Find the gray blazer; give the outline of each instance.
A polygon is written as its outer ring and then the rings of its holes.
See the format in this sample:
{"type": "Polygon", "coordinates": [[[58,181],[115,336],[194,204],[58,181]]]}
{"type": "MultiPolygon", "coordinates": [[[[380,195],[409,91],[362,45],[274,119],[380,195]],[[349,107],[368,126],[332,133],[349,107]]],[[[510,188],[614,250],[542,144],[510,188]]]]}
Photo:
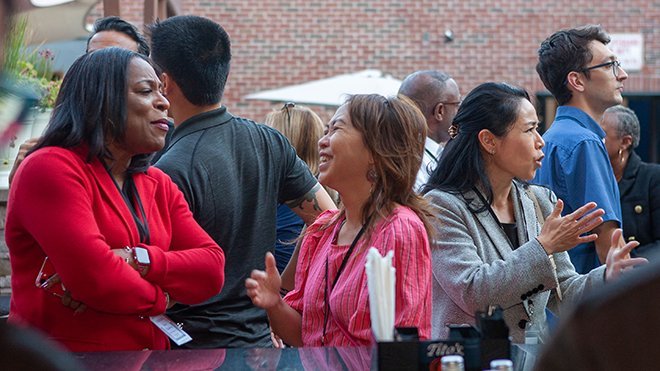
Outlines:
{"type": "MultiPolygon", "coordinates": [[[[504,316],[514,342],[522,342],[524,338],[524,329],[528,322],[543,327],[546,320],[545,307],[557,312],[556,282],[559,282],[564,300],[572,301],[580,297],[584,290],[604,282],[604,266],[595,269],[585,276],[577,274],[566,252],[555,254],[557,272],[553,269],[546,253],[536,238],[541,228],[537,216],[534,202],[529,196],[522,183],[514,181],[511,189],[520,246],[514,250],[499,223],[488,210],[476,214],[472,211],[480,208],[483,204],[474,191],[459,195],[437,190],[428,193],[426,197],[435,205],[438,219],[436,227],[437,235],[432,245],[433,285],[432,338],[445,338],[448,334],[447,324],[474,324],[475,311],[484,311],[490,305],[500,305],[504,310],[504,316]]],[[[530,185],[545,218],[553,209],[556,197],[548,188],[530,185]]]]}

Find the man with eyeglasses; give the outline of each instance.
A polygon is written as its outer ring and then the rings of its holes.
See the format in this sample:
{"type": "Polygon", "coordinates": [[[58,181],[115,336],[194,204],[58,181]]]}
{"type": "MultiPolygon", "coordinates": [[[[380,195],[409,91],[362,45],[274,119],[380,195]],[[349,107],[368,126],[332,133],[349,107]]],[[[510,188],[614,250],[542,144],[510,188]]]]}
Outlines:
{"type": "MultiPolygon", "coordinates": [[[[545,156],[533,182],[550,187],[565,204],[563,214],[571,213],[581,206],[592,201],[605,211],[602,224],[593,230],[598,236],[596,242],[578,245],[568,252],[578,273],[585,273],[605,262],[611,243],[612,232],[621,226],[621,208],[619,200],[619,192],[604,143],[605,133],[599,124],[606,109],[621,103],[624,83],[627,75],[613,53],[607,46],[610,40],[609,36],[600,25],[588,25],[582,27],[559,31],[543,41],[538,52],[539,60],[536,69],[545,86],[553,95],[559,104],[554,122],[550,128],[543,136],[546,144],[543,150],[545,156]]],[[[621,238],[617,243],[622,246],[624,242],[621,238]]]]}
{"type": "Polygon", "coordinates": [[[405,78],[400,87],[398,93],[411,99],[420,109],[426,119],[428,130],[422,162],[414,187],[416,191],[421,191],[435,168],[446,143],[449,139],[448,130],[456,114],[461,101],[461,97],[458,85],[449,75],[444,72],[435,70],[426,70],[413,72],[405,78]]]}

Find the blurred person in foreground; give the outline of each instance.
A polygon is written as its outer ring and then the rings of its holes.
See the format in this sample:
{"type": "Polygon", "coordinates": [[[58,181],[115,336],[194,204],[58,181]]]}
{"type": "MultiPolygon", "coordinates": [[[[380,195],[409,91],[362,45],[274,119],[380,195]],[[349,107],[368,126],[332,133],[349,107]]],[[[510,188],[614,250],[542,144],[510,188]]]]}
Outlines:
{"type": "Polygon", "coordinates": [[[546,306],[556,313],[562,300],[575,301],[587,289],[618,277],[623,269],[641,263],[644,259],[626,259],[627,253],[638,244],[632,241],[620,249],[616,243],[622,231],[614,233],[606,264],[585,275],[577,274],[566,252],[577,244],[595,240],[598,236],[587,233],[602,222],[603,211],[594,203],[589,203],[562,217],[563,204],[548,188],[526,184],[541,165],[544,142],[537,130],[539,119],[526,91],[503,83],[489,83],[480,84],[465,97],[451,127],[452,137],[445,149],[441,160],[425,189],[427,198],[436,206],[437,237],[432,246],[433,269],[433,338],[445,338],[448,333],[447,324],[474,324],[474,312],[486,310],[490,305],[500,305],[504,310],[504,318],[514,342],[522,342],[526,329],[535,329],[545,336],[546,306]]]}
{"type": "MultiPolygon", "coordinates": [[[[22,327],[16,327],[6,323],[5,319],[0,319],[0,357],[3,369],[10,370],[36,369],[43,370],[64,370],[68,371],[81,370],[82,366],[70,355],[61,349],[59,345],[46,339],[38,332],[22,327]]],[[[12,21],[12,16],[16,11],[28,6],[27,1],[0,0],[0,81],[4,62],[4,42],[12,21]]],[[[0,88],[0,99],[5,93],[4,88],[0,88]]]]}
{"type": "Polygon", "coordinates": [[[272,253],[265,256],[266,271],[254,270],[245,283],[249,296],[256,305],[266,310],[273,330],[285,343],[295,346],[366,346],[375,342],[372,334],[365,263],[369,247],[375,247],[381,255],[394,251],[393,264],[396,270],[396,303],[395,326],[418,327],[421,338],[427,339],[430,335],[431,286],[430,257],[428,237],[430,211],[426,202],[412,190],[421,161],[426,130],[424,118],[413,103],[400,98],[388,98],[378,95],[355,95],[339,108],[330,122],[328,131],[319,142],[320,157],[319,182],[338,191],[342,201],[341,209],[324,212],[306,232],[300,250],[295,279],[295,288],[284,297],[280,296],[280,279],[272,253]]]}
{"type": "Polygon", "coordinates": [[[87,54],[76,60],[64,78],[53,115],[44,135],[19,168],[9,194],[6,227],[6,238],[11,257],[12,291],[9,322],[35,327],[73,351],[92,351],[169,349],[168,337],[151,322],[149,317],[161,315],[175,302],[192,304],[201,302],[218,293],[223,285],[224,253],[194,220],[181,193],[167,175],[149,165],[152,154],[163,147],[167,128],[166,114],[169,104],[161,92],[161,83],[146,57],[124,49],[108,48],[87,54]]]}
{"type": "Polygon", "coordinates": [[[633,255],[648,258],[655,256],[660,252],[660,164],[644,163],[634,150],[640,143],[640,127],[638,118],[632,109],[619,105],[608,108],[605,112],[601,125],[606,133],[605,144],[614,173],[619,187],[623,220],[623,236],[626,241],[639,241],[639,246],[632,251],[633,255]]]}
{"type": "Polygon", "coordinates": [[[656,257],[647,265],[627,274],[619,281],[590,292],[562,322],[552,338],[543,348],[537,359],[534,370],[539,371],[608,371],[631,370],[657,370],[660,363],[660,339],[658,335],[660,331],[660,295],[660,260],[656,257]]]}

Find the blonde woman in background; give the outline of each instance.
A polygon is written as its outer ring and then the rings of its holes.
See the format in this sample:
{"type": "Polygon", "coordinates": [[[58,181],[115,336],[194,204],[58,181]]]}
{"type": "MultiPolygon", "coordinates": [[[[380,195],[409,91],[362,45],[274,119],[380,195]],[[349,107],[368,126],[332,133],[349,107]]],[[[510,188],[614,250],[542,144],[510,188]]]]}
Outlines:
{"type": "MultiPolygon", "coordinates": [[[[268,114],[265,120],[265,124],[272,127],[282,133],[296,150],[297,154],[307,165],[315,176],[318,176],[319,160],[318,142],[324,133],[324,126],[322,121],[316,113],[307,107],[299,106],[292,102],[287,102],[281,109],[268,114]]],[[[296,240],[300,234],[305,224],[302,219],[284,204],[279,204],[277,211],[277,238],[275,248],[275,255],[278,271],[282,274],[293,253],[296,240]]]]}

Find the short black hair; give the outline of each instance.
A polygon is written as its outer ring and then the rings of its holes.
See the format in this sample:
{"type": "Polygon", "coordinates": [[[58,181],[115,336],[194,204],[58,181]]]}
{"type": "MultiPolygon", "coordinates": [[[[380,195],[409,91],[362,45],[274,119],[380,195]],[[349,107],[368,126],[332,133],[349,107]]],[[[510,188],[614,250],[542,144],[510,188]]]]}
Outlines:
{"type": "MultiPolygon", "coordinates": [[[[572,71],[580,71],[592,60],[593,56],[588,46],[593,40],[598,41],[606,45],[610,40],[609,36],[600,25],[587,25],[582,27],[558,31],[543,41],[538,51],[539,59],[536,69],[539,76],[546,88],[553,94],[559,105],[563,105],[570,101],[572,94],[567,85],[567,75],[572,71]]],[[[589,77],[589,71],[583,71],[585,76],[589,77]]]]}
{"type": "MultiPolygon", "coordinates": [[[[110,141],[121,142],[125,139],[127,114],[126,108],[128,67],[131,61],[137,57],[151,63],[145,56],[123,48],[111,47],[87,53],[77,59],[64,76],[52,115],[44,135],[30,153],[42,147],[53,146],[68,148],[84,145],[89,146],[88,163],[95,158],[103,159],[112,157],[107,145],[110,141]]],[[[130,172],[146,171],[153,154],[134,155],[128,170],[130,172]]]]}
{"type": "Polygon", "coordinates": [[[109,16],[107,17],[97,19],[94,24],[94,30],[87,40],[87,49],[89,49],[89,44],[93,36],[98,33],[104,31],[114,31],[122,33],[128,36],[136,42],[138,47],[137,49],[138,53],[148,57],[150,53],[150,47],[143,35],[138,30],[135,26],[116,16],[109,16]]]}
{"type": "Polygon", "coordinates": [[[229,72],[231,56],[229,36],[221,26],[212,20],[197,16],[187,15],[173,17],[154,23],[148,27],[151,37],[152,59],[162,72],[167,73],[177,84],[188,101],[195,105],[209,105],[219,103],[222,97],[229,72]]]}
{"type": "Polygon", "coordinates": [[[470,190],[476,185],[485,187],[488,204],[492,201],[492,189],[485,171],[485,164],[481,153],[478,135],[481,130],[487,129],[496,136],[501,137],[507,134],[516,120],[523,100],[530,101],[529,95],[524,89],[504,83],[488,82],[479,85],[467,95],[460,106],[452,124],[458,127],[458,134],[447,143],[437,166],[424,189],[423,194],[437,188],[447,192],[461,194],[470,190]]]}

